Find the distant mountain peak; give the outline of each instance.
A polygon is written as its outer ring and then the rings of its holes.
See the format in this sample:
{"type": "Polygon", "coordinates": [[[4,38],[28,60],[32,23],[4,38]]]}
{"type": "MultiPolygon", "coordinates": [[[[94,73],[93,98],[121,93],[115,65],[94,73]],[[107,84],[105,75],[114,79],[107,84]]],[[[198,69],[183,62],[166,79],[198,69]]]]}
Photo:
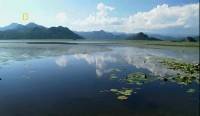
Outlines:
{"type": "Polygon", "coordinates": [[[85,37],[83,38],[92,39],[96,39],[105,40],[120,39],[128,37],[126,35],[118,34],[114,34],[110,32],[107,32],[103,30],[99,30],[99,31],[83,32],[75,32],[81,36],[85,37]]]}
{"type": "Polygon", "coordinates": [[[128,37],[127,39],[132,40],[160,40],[160,39],[152,37],[150,37],[146,34],[142,32],[140,32],[135,34],[134,34],[128,37]]]}
{"type": "Polygon", "coordinates": [[[35,23],[31,22],[32,23],[29,23],[25,26],[39,26],[35,23]]]}
{"type": "Polygon", "coordinates": [[[135,35],[139,38],[148,38],[148,35],[143,33],[144,32],[140,32],[135,35]]]}
{"type": "Polygon", "coordinates": [[[21,24],[16,23],[12,23],[6,26],[1,28],[1,31],[10,30],[11,30],[19,28],[21,28],[25,27],[21,24]]]}
{"type": "Polygon", "coordinates": [[[22,25],[17,23],[16,23],[12,23],[9,25],[7,26],[11,26],[22,25]]]}
{"type": "Polygon", "coordinates": [[[104,30],[100,30],[99,32],[106,32],[104,30]]]}
{"type": "Polygon", "coordinates": [[[24,25],[17,23],[12,23],[10,24],[5,27],[12,26],[24,26],[24,25]]]}
{"type": "Polygon", "coordinates": [[[15,23],[13,23],[6,27],[0,28],[0,39],[58,39],[84,39],[84,38],[76,34],[66,27],[62,27],[62,26],[46,28],[46,27],[33,23],[31,23],[24,25],[19,24],[15,23]],[[6,34],[5,32],[6,30],[6,34]]]}
{"type": "Polygon", "coordinates": [[[45,27],[40,25],[39,25],[35,23],[31,22],[31,23],[26,24],[28,25],[24,25],[29,28],[41,27],[45,27]]]}

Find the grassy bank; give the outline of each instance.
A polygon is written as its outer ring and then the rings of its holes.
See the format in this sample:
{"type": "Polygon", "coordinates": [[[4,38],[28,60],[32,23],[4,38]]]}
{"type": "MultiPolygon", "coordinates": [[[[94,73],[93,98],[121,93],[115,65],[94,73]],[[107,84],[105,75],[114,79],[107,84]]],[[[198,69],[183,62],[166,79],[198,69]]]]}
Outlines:
{"type": "Polygon", "coordinates": [[[199,42],[180,42],[164,41],[155,41],[139,40],[121,40],[123,41],[118,41],[119,43],[128,45],[141,46],[165,46],[174,47],[172,46],[177,47],[199,47],[199,42]]]}

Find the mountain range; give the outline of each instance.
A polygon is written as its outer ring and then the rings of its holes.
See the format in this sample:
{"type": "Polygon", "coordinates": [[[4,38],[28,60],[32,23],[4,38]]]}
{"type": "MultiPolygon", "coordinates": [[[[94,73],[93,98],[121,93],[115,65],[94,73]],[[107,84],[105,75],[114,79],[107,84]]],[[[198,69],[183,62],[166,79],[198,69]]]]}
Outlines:
{"type": "Polygon", "coordinates": [[[86,32],[82,32],[72,31],[66,27],[59,26],[57,27],[52,27],[48,28],[34,23],[30,23],[26,25],[19,24],[15,23],[13,23],[9,25],[4,27],[0,27],[0,39],[75,39],[80,39],[99,40],[121,40],[125,39],[130,40],[161,40],[180,41],[199,41],[199,36],[189,37],[174,37],[156,34],[146,33],[141,32],[137,33],[132,33],[112,32],[107,32],[103,30],[97,31],[86,32]]]}
{"type": "Polygon", "coordinates": [[[140,32],[136,34],[134,34],[132,35],[127,38],[129,40],[153,40],[157,41],[162,40],[154,37],[150,37],[146,34],[142,33],[144,32],[140,32]]]}
{"type": "Polygon", "coordinates": [[[124,39],[131,40],[152,40],[159,41],[161,40],[166,41],[164,40],[171,41],[189,41],[191,40],[192,42],[197,41],[199,41],[199,36],[189,36],[184,37],[170,36],[157,34],[147,33],[140,32],[138,33],[131,33],[115,32],[107,32],[103,30],[98,31],[84,32],[74,32],[77,34],[87,39],[92,40],[126,40],[124,39]]]}
{"type": "Polygon", "coordinates": [[[118,40],[128,38],[129,34],[121,33],[117,33],[107,32],[103,30],[99,30],[101,31],[97,31],[85,32],[76,32],[77,34],[85,38],[92,40],[118,40]]]}
{"type": "Polygon", "coordinates": [[[84,38],[76,34],[72,31],[65,27],[60,26],[58,27],[52,27],[48,28],[40,25],[38,25],[34,23],[30,23],[26,25],[16,24],[18,23],[13,23],[9,25],[2,28],[0,28],[0,39],[82,39],[84,38]]]}

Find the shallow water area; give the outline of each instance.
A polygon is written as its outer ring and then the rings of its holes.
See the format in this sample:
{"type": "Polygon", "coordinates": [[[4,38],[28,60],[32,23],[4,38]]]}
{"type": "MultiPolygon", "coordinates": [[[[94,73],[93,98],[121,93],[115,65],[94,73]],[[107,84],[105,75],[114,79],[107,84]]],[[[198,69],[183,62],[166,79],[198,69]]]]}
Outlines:
{"type": "Polygon", "coordinates": [[[20,43],[18,46],[4,43],[5,44],[0,44],[0,77],[3,80],[0,80],[0,115],[5,116],[79,116],[135,116],[133,115],[146,116],[199,116],[199,84],[195,82],[187,85],[181,85],[175,82],[165,81],[159,78],[177,73],[177,71],[169,69],[158,62],[155,58],[173,58],[187,63],[191,63],[195,64],[199,63],[199,55],[197,51],[191,52],[186,51],[152,48],[144,48],[122,45],[102,44],[72,44],[68,45],[62,44],[32,44],[20,43]],[[145,74],[145,79],[135,79],[132,83],[128,83],[126,80],[129,74],[139,73],[138,72],[145,74]],[[121,94],[127,94],[127,99],[121,100],[116,98],[120,97],[109,90],[130,90],[127,92],[121,94]]]}

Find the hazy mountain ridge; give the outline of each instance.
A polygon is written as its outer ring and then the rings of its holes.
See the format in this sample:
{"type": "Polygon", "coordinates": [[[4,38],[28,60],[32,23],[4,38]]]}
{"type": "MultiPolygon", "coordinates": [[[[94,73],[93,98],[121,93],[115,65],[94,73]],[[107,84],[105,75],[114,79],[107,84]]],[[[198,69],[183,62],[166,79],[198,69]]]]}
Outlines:
{"type": "Polygon", "coordinates": [[[146,34],[142,33],[144,32],[139,32],[141,33],[134,34],[128,37],[127,39],[130,40],[157,40],[155,41],[162,40],[154,37],[150,37],[146,34]]]}
{"type": "Polygon", "coordinates": [[[178,41],[189,41],[194,42],[199,41],[199,36],[175,37],[157,34],[145,33],[142,32],[138,33],[133,33],[113,32],[109,32],[102,30],[98,31],[84,32],[72,31],[66,27],[59,26],[57,27],[52,27],[48,28],[34,23],[30,23],[26,25],[19,24],[15,23],[13,23],[9,25],[4,27],[0,27],[0,39],[83,39],[83,38],[91,40],[159,40],[178,41]]]}
{"type": "Polygon", "coordinates": [[[53,27],[47,28],[43,26],[38,25],[34,23],[30,23],[26,25],[16,24],[17,23],[12,23],[12,24],[2,28],[0,28],[0,39],[82,39],[84,38],[76,34],[72,31],[65,27],[60,26],[58,27],[53,27]]]}
{"type": "Polygon", "coordinates": [[[120,32],[122,33],[118,32],[107,32],[103,30],[98,31],[84,32],[75,32],[81,36],[83,36],[85,38],[95,40],[123,40],[121,39],[127,40],[125,39],[134,40],[160,40],[155,37],[150,37],[146,34],[142,33],[144,32],[136,33],[124,33],[120,32]]]}
{"type": "Polygon", "coordinates": [[[85,38],[95,40],[111,40],[116,39],[116,40],[120,39],[124,39],[129,36],[127,35],[129,34],[118,33],[120,34],[109,32],[107,32],[103,30],[99,30],[101,31],[97,31],[85,32],[76,32],[76,33],[85,38]]]}

